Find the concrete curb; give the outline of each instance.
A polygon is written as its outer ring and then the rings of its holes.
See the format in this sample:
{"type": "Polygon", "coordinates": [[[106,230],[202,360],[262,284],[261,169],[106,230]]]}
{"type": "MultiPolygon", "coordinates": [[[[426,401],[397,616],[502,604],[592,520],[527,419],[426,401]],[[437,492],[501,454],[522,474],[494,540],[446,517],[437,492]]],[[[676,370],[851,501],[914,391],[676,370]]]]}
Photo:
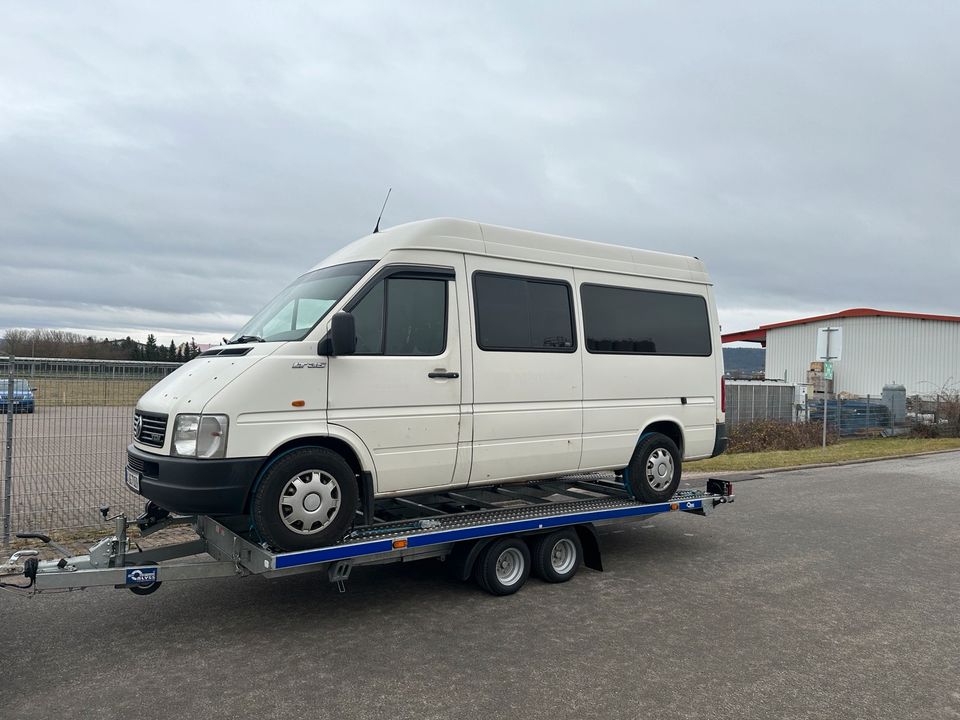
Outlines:
{"type": "Polygon", "coordinates": [[[937,450],[858,459],[819,463],[750,470],[697,471],[684,475],[684,477],[694,477],[723,476],[748,473],[757,475],[764,474],[771,474],[794,471],[804,469],[811,469],[880,462],[890,460],[950,453],[960,453],[960,448],[951,448],[953,449],[937,450]]]}

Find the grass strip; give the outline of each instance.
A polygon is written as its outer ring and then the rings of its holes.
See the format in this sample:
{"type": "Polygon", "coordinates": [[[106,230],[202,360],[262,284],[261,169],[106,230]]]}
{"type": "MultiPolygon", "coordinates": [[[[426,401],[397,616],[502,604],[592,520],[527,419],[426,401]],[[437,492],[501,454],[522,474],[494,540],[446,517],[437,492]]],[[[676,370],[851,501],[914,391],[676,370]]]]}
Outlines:
{"type": "Polygon", "coordinates": [[[824,448],[816,448],[797,450],[726,454],[710,459],[684,463],[684,470],[692,472],[743,471],[893,457],[926,452],[956,449],[960,450],[960,438],[874,438],[845,440],[824,448]]]}

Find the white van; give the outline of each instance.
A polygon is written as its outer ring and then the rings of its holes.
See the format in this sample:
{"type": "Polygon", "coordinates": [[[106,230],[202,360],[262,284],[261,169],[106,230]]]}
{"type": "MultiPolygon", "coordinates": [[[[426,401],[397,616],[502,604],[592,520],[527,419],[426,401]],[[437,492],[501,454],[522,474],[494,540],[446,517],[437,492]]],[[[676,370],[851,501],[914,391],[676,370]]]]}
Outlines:
{"type": "Polygon", "coordinates": [[[521,482],[586,471],[618,471],[635,497],[651,503],[671,498],[679,483],[682,460],[710,457],[725,450],[721,339],[711,285],[701,260],[452,219],[436,219],[407,224],[367,236],[342,249],[299,278],[257,314],[225,345],[208,350],[154,386],[136,404],[133,444],[128,447],[127,484],[162,508],[188,514],[247,516],[262,540],[277,549],[294,550],[336,542],[376,498],[474,486],[521,482]]]}

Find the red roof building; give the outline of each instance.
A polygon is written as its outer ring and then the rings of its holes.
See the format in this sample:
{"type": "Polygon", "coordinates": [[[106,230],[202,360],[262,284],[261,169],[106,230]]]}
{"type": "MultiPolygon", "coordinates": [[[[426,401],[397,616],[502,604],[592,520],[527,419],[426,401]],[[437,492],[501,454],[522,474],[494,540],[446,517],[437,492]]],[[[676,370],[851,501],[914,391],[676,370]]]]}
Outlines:
{"type": "Polygon", "coordinates": [[[836,391],[865,395],[880,395],[884,384],[904,384],[909,394],[929,395],[945,388],[960,389],[960,316],[878,310],[869,308],[854,308],[833,313],[765,325],[753,329],[721,335],[723,343],[755,342],[766,348],[765,366],[767,379],[781,379],[794,383],[803,383],[811,361],[816,360],[817,330],[822,327],[839,327],[843,329],[842,358],[834,362],[836,391]]]}

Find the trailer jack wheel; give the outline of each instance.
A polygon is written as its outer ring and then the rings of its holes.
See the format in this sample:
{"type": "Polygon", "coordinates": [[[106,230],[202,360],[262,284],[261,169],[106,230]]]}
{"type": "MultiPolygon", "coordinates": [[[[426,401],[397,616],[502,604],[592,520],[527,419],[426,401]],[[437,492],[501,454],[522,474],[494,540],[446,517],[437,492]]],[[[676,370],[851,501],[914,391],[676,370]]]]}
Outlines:
{"type": "MultiPolygon", "coordinates": [[[[130,585],[126,587],[134,594],[140,596],[147,596],[157,591],[162,583],[161,581],[156,581],[150,584],[130,585]]],[[[151,565],[155,565],[158,563],[144,563],[151,565]]]]}
{"type": "Polygon", "coordinates": [[[475,568],[475,579],[481,588],[494,595],[503,596],[515,593],[523,586],[529,576],[531,567],[529,547],[521,538],[509,537],[491,543],[482,551],[475,568]]]}

